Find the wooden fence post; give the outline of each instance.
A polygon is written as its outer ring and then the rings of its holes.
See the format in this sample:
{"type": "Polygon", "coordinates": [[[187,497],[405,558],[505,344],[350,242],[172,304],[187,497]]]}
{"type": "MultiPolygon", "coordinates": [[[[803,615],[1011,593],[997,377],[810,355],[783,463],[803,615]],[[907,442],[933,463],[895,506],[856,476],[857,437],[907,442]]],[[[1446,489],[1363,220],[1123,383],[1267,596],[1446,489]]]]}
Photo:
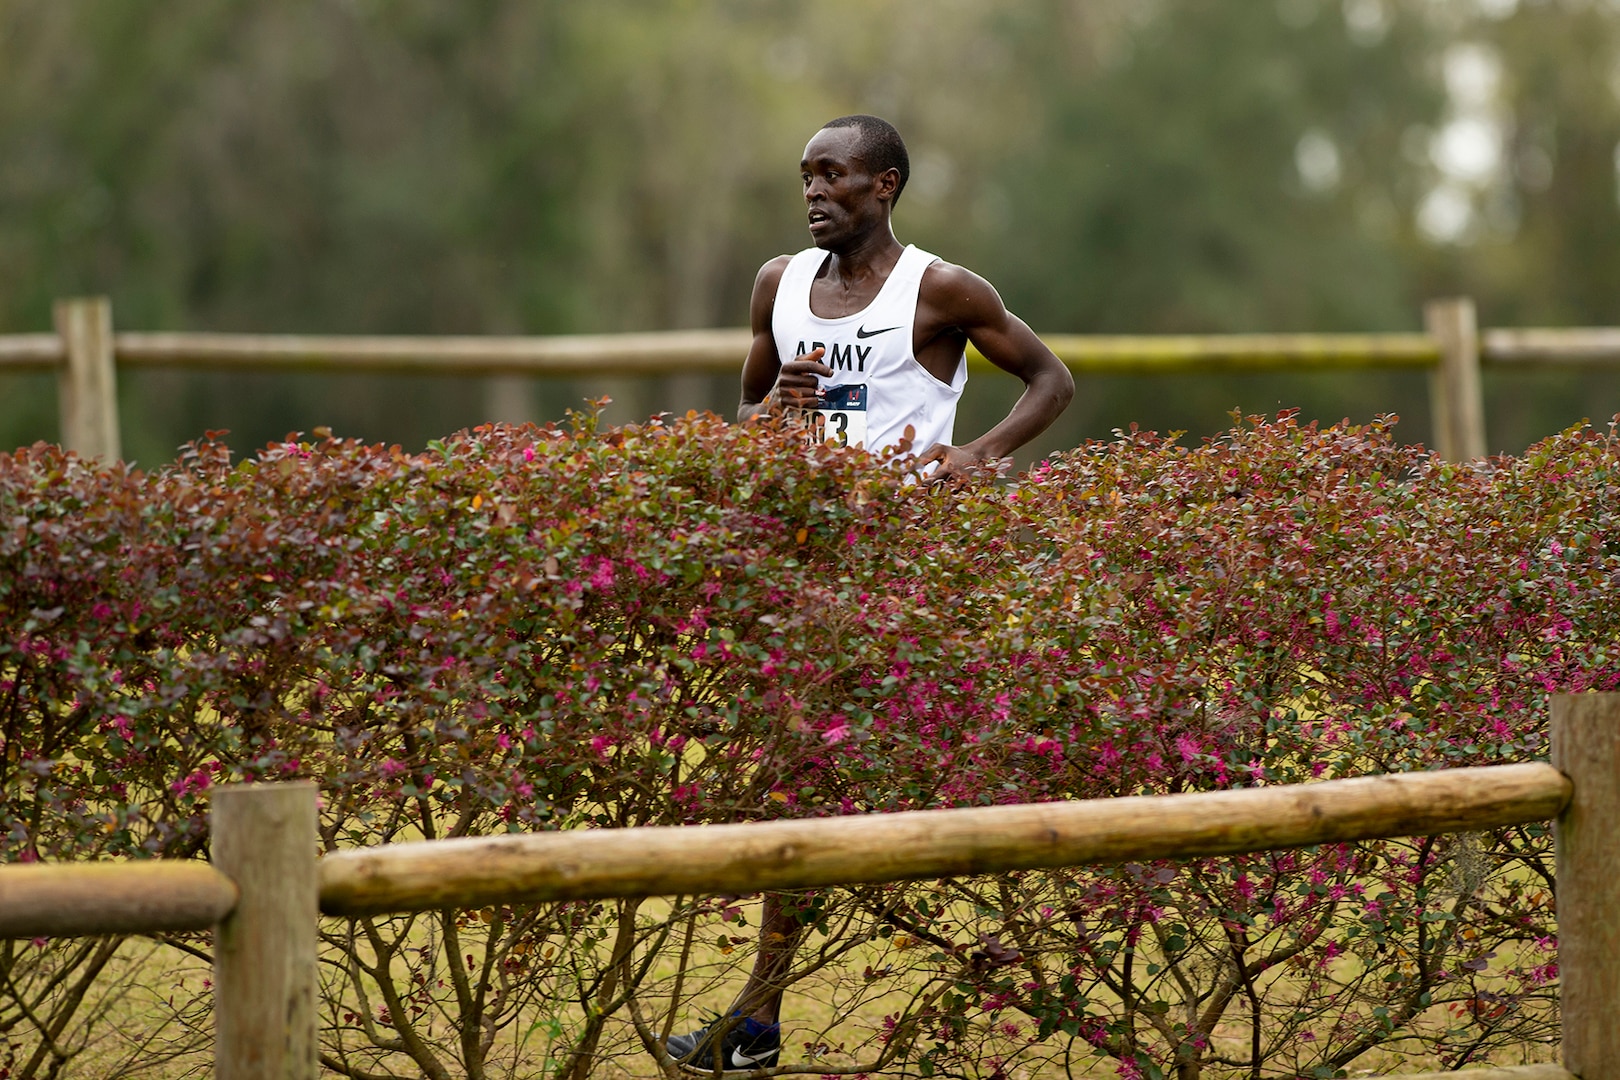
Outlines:
{"type": "Polygon", "coordinates": [[[227,785],[212,792],[212,863],[236,882],[241,892],[237,907],[216,927],[214,973],[216,1048],[215,1080],[315,1080],[318,1069],[317,1030],[318,843],[315,784],[308,782],[227,785]]]}
{"type": "Polygon", "coordinates": [[[1475,307],[1470,297],[1431,301],[1425,307],[1425,325],[1439,347],[1440,361],[1430,380],[1431,409],[1433,420],[1435,448],[1447,461],[1462,461],[1484,456],[1486,451],[1479,340],[1475,307]]]}
{"type": "Polygon", "coordinates": [[[111,309],[107,297],[59,300],[54,307],[54,322],[67,356],[58,378],[61,445],[83,457],[115,462],[121,455],[111,309]]]}
{"type": "Polygon", "coordinates": [[[1573,799],[1555,822],[1558,947],[1564,1068],[1582,1080],[1613,1080],[1620,1077],[1620,933],[1620,755],[1620,694],[1554,695],[1551,707],[1551,762],[1573,781],[1573,799]]]}

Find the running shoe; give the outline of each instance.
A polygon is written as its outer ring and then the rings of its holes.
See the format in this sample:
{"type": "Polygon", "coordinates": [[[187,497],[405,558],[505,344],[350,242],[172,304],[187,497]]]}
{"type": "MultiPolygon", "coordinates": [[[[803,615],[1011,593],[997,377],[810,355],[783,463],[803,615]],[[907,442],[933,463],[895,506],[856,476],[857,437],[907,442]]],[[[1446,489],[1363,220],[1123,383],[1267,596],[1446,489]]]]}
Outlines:
{"type": "MultiPolygon", "coordinates": [[[[762,1023],[750,1017],[734,1023],[721,1039],[722,1075],[727,1076],[742,1074],[773,1066],[777,1061],[780,1050],[780,1025],[762,1023]]],[[[666,1046],[667,1053],[689,1072],[713,1076],[715,1070],[714,1053],[716,1041],[710,1034],[721,1026],[721,1021],[717,1020],[691,1034],[670,1036],[666,1046]]]]}

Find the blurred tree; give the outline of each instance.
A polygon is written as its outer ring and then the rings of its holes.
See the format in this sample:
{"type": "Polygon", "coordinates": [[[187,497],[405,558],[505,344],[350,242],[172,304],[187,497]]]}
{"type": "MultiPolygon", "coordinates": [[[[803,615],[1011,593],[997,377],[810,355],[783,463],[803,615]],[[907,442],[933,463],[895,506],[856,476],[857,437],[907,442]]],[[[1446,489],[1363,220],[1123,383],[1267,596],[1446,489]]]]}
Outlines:
{"type": "MultiPolygon", "coordinates": [[[[1310,1],[1233,5],[1200,0],[1164,0],[1137,14],[1127,44],[1084,66],[1068,63],[1078,43],[1049,31],[1067,5],[1051,0],[1005,26],[1041,86],[1038,134],[1004,164],[1007,243],[988,246],[980,259],[1032,324],[1057,331],[1182,333],[1410,329],[1420,317],[1405,240],[1422,190],[1399,149],[1404,131],[1433,122],[1442,99],[1425,62],[1435,44],[1421,5],[1375,5],[1376,12],[1358,14],[1358,5],[1310,1]]],[[[1327,420],[1398,410],[1410,414],[1402,432],[1410,438],[1426,430],[1421,379],[1377,373],[1345,376],[1088,380],[1067,426],[1079,437],[1141,418],[1151,426],[1207,432],[1221,427],[1232,407],[1265,413],[1296,404],[1327,420]],[[1159,399],[1144,411],[1144,387],[1155,384],[1159,399]]]]}
{"type": "Polygon", "coordinates": [[[1420,196],[1399,154],[1401,135],[1410,125],[1433,121],[1441,101],[1423,62],[1432,47],[1426,21],[1409,9],[1391,9],[1375,37],[1324,3],[1228,5],[1204,0],[1166,0],[1098,70],[1078,69],[1050,51],[1067,43],[1043,31],[1047,19],[1025,19],[1018,52],[1033,56],[1045,106],[1040,137],[1008,164],[1009,231],[1022,238],[1048,237],[1036,259],[1002,249],[998,279],[1027,299],[1029,314],[1039,325],[1111,332],[1178,332],[1375,329],[1409,326],[1415,321],[1399,240],[1420,196]]]}
{"type": "MultiPolygon", "coordinates": [[[[568,156],[531,153],[534,146],[566,141],[566,80],[559,70],[557,17],[545,6],[514,5],[196,3],[13,1],[3,8],[0,67],[18,92],[6,94],[0,115],[0,186],[9,210],[0,217],[2,325],[40,328],[54,295],[109,292],[122,326],[146,328],[435,332],[540,328],[567,322],[576,308],[570,262],[579,242],[561,197],[575,185],[568,156]]],[[[279,380],[163,375],[127,380],[129,449],[138,457],[162,456],[223,413],[246,414],[254,443],[282,433],[288,415],[313,423],[384,417],[419,431],[476,418],[474,387],[423,395],[422,384],[366,379],[363,393],[331,396],[346,380],[279,380]]]]}
{"type": "MultiPolygon", "coordinates": [[[[744,2],[436,3],[431,0],[233,0],[0,0],[0,332],[45,330],[54,297],[105,292],[123,328],[422,333],[537,333],[741,324],[754,269],[767,257],[805,245],[794,164],[805,139],[827,117],[857,110],[890,115],[910,139],[916,172],[896,220],[901,236],[984,272],[1035,327],[1052,331],[1372,330],[1415,327],[1423,298],[1460,289],[1479,294],[1487,322],[1613,322],[1620,211],[1615,199],[1614,11],[1601,5],[1469,0],[1278,0],[1237,6],[1206,0],[1035,0],[1012,8],[986,0],[829,0],[812,10],[744,2]],[[1430,152],[1455,130],[1457,48],[1474,47],[1498,63],[1510,165],[1464,191],[1472,225],[1453,235],[1419,231],[1458,207],[1456,184],[1430,152]]],[[[230,427],[240,449],[313,425],[409,445],[525,406],[492,395],[536,395],[543,416],[605,391],[620,399],[610,421],[688,405],[733,410],[735,378],[518,383],[323,376],[272,377],[163,372],[124,377],[126,452],[154,462],[206,428],[230,427]]],[[[1257,412],[1295,405],[1326,419],[1401,410],[1403,438],[1427,435],[1422,378],[1362,376],[1089,381],[1073,414],[1037,450],[1127,424],[1216,431],[1234,405],[1257,412]]],[[[0,443],[54,436],[43,380],[7,377],[0,386],[0,443]]],[[[986,425],[1017,388],[990,376],[971,395],[963,428],[986,425]]],[[[1510,430],[1519,444],[1567,421],[1568,395],[1510,430]]]]}
{"type": "MultiPolygon", "coordinates": [[[[1537,3],[1497,2],[1450,6],[1442,61],[1453,100],[1446,126],[1433,135],[1438,158],[1464,157],[1472,130],[1481,160],[1454,162],[1450,174],[1437,169],[1436,200],[1449,199],[1452,234],[1413,251],[1421,288],[1428,294],[1475,295],[1485,325],[1610,326],[1620,324],[1620,15],[1613,5],[1553,0],[1537,3]]],[[[1515,448],[1587,416],[1601,424],[1620,409],[1620,372],[1571,370],[1530,374],[1497,373],[1486,382],[1493,444],[1515,448]]]]}

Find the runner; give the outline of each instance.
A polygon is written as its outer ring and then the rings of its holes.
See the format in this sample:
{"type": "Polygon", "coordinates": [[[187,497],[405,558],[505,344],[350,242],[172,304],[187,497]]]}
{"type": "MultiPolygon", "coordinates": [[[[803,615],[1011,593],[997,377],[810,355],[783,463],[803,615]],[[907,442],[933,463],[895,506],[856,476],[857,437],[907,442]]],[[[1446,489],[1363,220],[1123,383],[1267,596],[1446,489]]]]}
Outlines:
{"type": "MultiPolygon", "coordinates": [[[[817,436],[878,452],[904,444],[917,456],[911,466],[934,483],[955,483],[996,465],[1047,428],[1073,398],[1074,383],[1067,369],[1022,320],[1008,312],[994,288],[980,276],[896,240],[890,218],[910,174],[906,145],[892,124],[873,116],[855,115],[831,120],[806,145],[800,169],[813,248],[766,262],[757,275],[750,307],[753,338],[743,369],[740,420],[804,409],[817,436]],[[997,366],[1021,378],[1026,389],[1007,416],[990,431],[961,446],[953,444],[956,407],[966,382],[965,348],[968,341],[997,366]]],[[[715,1045],[722,1049],[722,1072],[733,1073],[773,1067],[779,1058],[782,982],[803,928],[783,898],[768,894],[764,901],[755,967],[726,1019],[667,1042],[667,1052],[691,1071],[713,1074],[715,1045]]]]}

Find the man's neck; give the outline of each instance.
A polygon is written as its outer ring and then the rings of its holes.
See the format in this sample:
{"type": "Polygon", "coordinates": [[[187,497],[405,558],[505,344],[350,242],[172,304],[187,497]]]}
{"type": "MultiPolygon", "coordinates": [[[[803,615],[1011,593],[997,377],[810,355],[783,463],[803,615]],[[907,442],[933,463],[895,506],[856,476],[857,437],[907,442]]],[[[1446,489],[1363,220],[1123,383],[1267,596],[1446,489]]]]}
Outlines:
{"type": "Polygon", "coordinates": [[[875,278],[886,278],[898,261],[904,249],[888,227],[876,230],[847,247],[832,250],[833,257],[828,264],[828,277],[849,287],[875,278]]]}

